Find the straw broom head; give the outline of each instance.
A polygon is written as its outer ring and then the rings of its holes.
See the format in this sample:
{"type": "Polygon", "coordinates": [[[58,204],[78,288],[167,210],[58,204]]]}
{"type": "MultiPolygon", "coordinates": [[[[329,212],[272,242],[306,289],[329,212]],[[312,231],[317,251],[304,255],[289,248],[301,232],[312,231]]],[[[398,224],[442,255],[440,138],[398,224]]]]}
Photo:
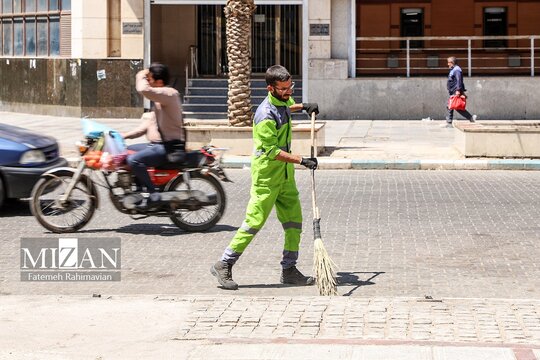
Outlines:
{"type": "MultiPolygon", "coordinates": [[[[320,237],[320,230],[314,241],[314,274],[316,278],[316,282],[320,295],[325,296],[331,296],[338,295],[337,288],[335,268],[336,268],[335,264],[329,256],[320,237]]],[[[314,221],[314,227],[318,227],[319,218],[314,221]]]]}
{"type": "MultiPolygon", "coordinates": [[[[335,269],[335,265],[329,256],[322,241],[320,229],[320,217],[319,210],[316,204],[316,197],[315,186],[314,169],[311,169],[312,200],[312,204],[314,216],[313,222],[314,244],[314,275],[316,278],[316,282],[320,295],[325,296],[329,296],[338,295],[337,289],[335,269]]],[[[315,157],[315,139],[314,135],[315,125],[315,112],[311,112],[311,157],[315,157]]]]}

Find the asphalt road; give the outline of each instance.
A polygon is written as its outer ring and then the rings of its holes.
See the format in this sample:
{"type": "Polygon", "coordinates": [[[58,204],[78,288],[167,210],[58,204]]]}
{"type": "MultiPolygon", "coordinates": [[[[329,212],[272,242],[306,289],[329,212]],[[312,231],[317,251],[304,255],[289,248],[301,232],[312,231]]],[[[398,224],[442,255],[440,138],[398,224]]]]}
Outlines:
{"type": "MultiPolygon", "coordinates": [[[[322,237],[328,251],[339,268],[340,294],[357,297],[374,297],[415,296],[481,298],[540,298],[540,271],[537,264],[540,253],[540,195],[539,190],[540,172],[513,171],[320,171],[316,172],[318,197],[322,218],[322,237]]],[[[120,237],[122,241],[122,281],[89,283],[21,282],[19,271],[21,237],[58,237],[44,230],[31,215],[25,202],[10,202],[0,213],[0,294],[151,294],[214,295],[223,293],[209,272],[210,265],[216,261],[242,221],[248,198],[250,179],[248,170],[227,170],[234,183],[225,185],[228,201],[226,214],[211,232],[195,234],[186,233],[174,226],[168,218],[152,218],[135,221],[113,209],[107,198],[102,196],[101,207],[88,225],[76,234],[77,238],[120,237]]],[[[264,228],[260,231],[234,269],[234,277],[241,287],[234,295],[269,296],[317,295],[314,287],[287,287],[279,284],[282,230],[273,213],[264,228]]],[[[312,245],[310,183],[307,171],[296,171],[304,213],[304,231],[299,268],[307,274],[311,272],[313,249],[312,245]]]]}

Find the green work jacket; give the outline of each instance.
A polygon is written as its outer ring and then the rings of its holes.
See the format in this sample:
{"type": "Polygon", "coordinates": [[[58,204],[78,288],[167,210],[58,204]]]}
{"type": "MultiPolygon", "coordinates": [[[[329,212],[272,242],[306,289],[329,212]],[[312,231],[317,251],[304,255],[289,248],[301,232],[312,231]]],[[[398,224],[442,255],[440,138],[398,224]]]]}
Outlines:
{"type": "Polygon", "coordinates": [[[252,181],[254,185],[273,186],[278,186],[282,183],[288,181],[294,181],[294,165],[291,163],[286,163],[275,159],[281,150],[291,153],[292,130],[290,106],[296,103],[291,97],[286,103],[277,99],[269,92],[267,97],[258,107],[254,117],[253,132],[254,152],[251,164],[252,181]]]}

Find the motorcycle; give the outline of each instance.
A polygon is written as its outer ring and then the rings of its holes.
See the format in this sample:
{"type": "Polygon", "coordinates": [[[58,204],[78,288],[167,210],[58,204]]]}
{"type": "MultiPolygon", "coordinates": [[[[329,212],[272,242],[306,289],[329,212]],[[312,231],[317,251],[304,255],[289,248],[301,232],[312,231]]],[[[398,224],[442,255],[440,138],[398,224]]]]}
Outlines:
{"type": "Polygon", "coordinates": [[[161,202],[149,209],[142,209],[137,206],[145,197],[125,162],[126,155],[114,160],[115,166],[104,167],[92,154],[104,145],[107,134],[102,132],[97,136],[86,136],[84,141],[77,143],[82,159],[77,168],[64,167],[53,169],[43,174],[33,189],[30,202],[31,211],[41,225],[48,230],[55,233],[76,232],[88,223],[99,206],[98,186],[105,188],[114,207],[119,211],[130,216],[136,221],[150,216],[169,217],[176,226],[188,232],[201,232],[210,229],[222,218],[226,205],[226,198],[224,189],[220,182],[230,182],[221,166],[221,158],[226,149],[206,146],[197,151],[186,152],[185,161],[181,163],[167,163],[157,168],[147,168],[151,178],[161,195],[161,202]]]}

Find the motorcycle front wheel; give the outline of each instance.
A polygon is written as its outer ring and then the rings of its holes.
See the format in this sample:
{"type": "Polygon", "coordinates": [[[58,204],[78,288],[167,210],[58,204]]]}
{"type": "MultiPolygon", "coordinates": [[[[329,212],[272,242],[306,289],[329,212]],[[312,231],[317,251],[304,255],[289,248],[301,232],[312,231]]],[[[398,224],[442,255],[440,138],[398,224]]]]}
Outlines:
{"type": "Polygon", "coordinates": [[[42,226],[48,230],[55,233],[65,233],[74,232],[78,230],[88,223],[92,217],[97,206],[94,186],[84,174],[76,184],[69,198],[65,202],[61,202],[60,198],[65,192],[72,179],[73,173],[70,173],[42,177],[36,184],[33,189],[30,205],[31,212],[42,226]]]}
{"type": "MultiPolygon", "coordinates": [[[[201,192],[210,198],[216,198],[215,204],[202,206],[200,208],[192,210],[184,209],[175,209],[170,217],[174,224],[185,231],[192,232],[203,232],[215,226],[222,216],[226,206],[226,199],[224,190],[219,181],[213,175],[205,175],[194,172],[190,174],[190,190],[201,192]]],[[[167,191],[174,191],[189,190],[181,175],[171,183],[167,191]]]]}

